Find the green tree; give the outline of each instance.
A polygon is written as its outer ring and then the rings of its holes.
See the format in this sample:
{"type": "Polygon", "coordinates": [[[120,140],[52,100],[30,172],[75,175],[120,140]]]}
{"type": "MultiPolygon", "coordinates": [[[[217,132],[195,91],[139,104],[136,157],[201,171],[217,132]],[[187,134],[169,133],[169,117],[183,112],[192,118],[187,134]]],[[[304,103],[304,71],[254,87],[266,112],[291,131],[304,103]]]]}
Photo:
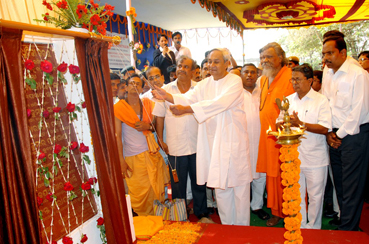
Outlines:
{"type": "Polygon", "coordinates": [[[323,34],[328,31],[333,30],[338,30],[345,34],[345,38],[348,50],[348,55],[357,58],[360,52],[369,49],[369,21],[361,21],[357,22],[340,24],[334,24],[327,26],[317,28],[315,25],[308,28],[292,29],[289,30],[287,35],[281,37],[279,42],[284,48],[288,56],[296,56],[300,58],[300,63],[310,63],[314,69],[320,69],[321,57],[321,52],[323,41],[323,34]]]}

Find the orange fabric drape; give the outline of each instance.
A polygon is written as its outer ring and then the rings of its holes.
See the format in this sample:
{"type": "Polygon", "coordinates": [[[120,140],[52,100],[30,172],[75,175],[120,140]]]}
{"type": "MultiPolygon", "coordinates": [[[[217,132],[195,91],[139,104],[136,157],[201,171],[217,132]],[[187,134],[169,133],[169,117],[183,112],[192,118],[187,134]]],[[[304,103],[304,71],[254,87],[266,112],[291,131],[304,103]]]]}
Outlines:
{"type": "Polygon", "coordinates": [[[76,38],[75,41],[78,61],[81,73],[82,86],[84,94],[94,148],[97,171],[99,179],[99,184],[101,191],[101,197],[102,209],[104,214],[106,234],[108,243],[132,243],[123,181],[119,162],[119,158],[115,136],[113,103],[111,87],[110,74],[108,62],[108,43],[96,40],[76,38]]]}
{"type": "MultiPolygon", "coordinates": [[[[125,100],[121,99],[118,103],[114,105],[114,113],[115,117],[116,117],[124,123],[133,128],[135,128],[135,123],[139,121],[139,119],[133,109],[125,100]]],[[[145,111],[142,116],[142,121],[151,124],[153,119],[153,117],[152,112],[154,107],[154,103],[150,99],[144,98],[142,101],[145,111]]],[[[143,135],[147,135],[150,131],[143,131],[143,135]]]]}
{"type": "Polygon", "coordinates": [[[31,153],[31,147],[27,120],[26,103],[24,91],[21,52],[21,46],[22,30],[17,30],[0,27],[0,133],[0,241],[1,244],[18,244],[27,243],[34,244],[41,243],[36,197],[35,178],[31,153]]]}

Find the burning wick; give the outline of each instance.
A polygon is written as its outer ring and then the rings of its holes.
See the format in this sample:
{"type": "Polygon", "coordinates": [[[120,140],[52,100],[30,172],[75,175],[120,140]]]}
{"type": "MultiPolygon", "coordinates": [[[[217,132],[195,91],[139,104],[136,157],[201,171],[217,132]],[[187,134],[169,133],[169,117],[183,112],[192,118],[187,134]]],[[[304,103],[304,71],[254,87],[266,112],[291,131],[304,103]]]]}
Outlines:
{"type": "Polygon", "coordinates": [[[271,126],[269,124],[269,129],[265,132],[268,134],[269,136],[269,134],[272,130],[271,131],[271,126]]]}

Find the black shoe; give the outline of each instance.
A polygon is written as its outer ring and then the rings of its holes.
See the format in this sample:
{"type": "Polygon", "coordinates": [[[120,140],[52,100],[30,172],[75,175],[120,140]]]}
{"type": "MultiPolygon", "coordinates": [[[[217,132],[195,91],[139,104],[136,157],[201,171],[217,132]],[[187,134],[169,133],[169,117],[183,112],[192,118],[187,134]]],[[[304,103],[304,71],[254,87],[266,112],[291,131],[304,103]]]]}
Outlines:
{"type": "Polygon", "coordinates": [[[213,207],[209,207],[207,208],[208,212],[209,215],[215,214],[213,213],[215,212],[213,207]]]}
{"type": "Polygon", "coordinates": [[[323,213],[324,216],[328,218],[335,218],[333,217],[337,216],[338,213],[333,210],[333,204],[326,204],[325,209],[323,213]]]}
{"type": "Polygon", "coordinates": [[[206,218],[210,217],[208,216],[210,215],[206,213],[206,214],[203,213],[197,216],[197,217],[199,220],[205,217],[206,218]]]}
{"type": "Polygon", "coordinates": [[[341,225],[341,219],[340,218],[336,216],[335,218],[334,216],[334,219],[330,221],[329,222],[330,225],[337,226],[341,225]]]}
{"type": "Polygon", "coordinates": [[[262,209],[257,209],[259,210],[252,210],[252,213],[256,214],[261,220],[266,220],[270,219],[270,215],[262,209]]]}
{"type": "Polygon", "coordinates": [[[333,218],[337,216],[338,214],[339,213],[332,211],[334,212],[327,212],[323,214],[325,217],[329,218],[333,218]]]}

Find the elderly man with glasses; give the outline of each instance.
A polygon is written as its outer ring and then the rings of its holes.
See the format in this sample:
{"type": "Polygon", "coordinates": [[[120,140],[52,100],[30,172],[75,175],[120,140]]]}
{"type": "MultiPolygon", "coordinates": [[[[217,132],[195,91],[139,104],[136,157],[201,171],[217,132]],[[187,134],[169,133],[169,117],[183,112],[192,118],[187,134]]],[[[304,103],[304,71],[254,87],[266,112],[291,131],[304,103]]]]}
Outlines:
{"type": "MultiPolygon", "coordinates": [[[[310,65],[304,64],[292,68],[292,77],[290,80],[293,86],[295,93],[287,97],[290,104],[288,112],[291,117],[291,123],[293,127],[306,126],[305,136],[301,139],[301,143],[298,148],[301,164],[300,169],[301,169],[299,182],[300,186],[301,202],[300,204],[301,208],[300,212],[302,216],[301,228],[321,229],[323,207],[324,191],[326,183],[329,160],[328,147],[326,140],[325,135],[331,127],[331,114],[328,99],[323,95],[315,91],[311,86],[313,82],[313,71],[310,65]],[[306,200],[304,199],[307,191],[309,201],[308,208],[306,212],[306,200]]],[[[282,111],[277,121],[277,127],[280,127],[285,112],[282,111]]]]}

